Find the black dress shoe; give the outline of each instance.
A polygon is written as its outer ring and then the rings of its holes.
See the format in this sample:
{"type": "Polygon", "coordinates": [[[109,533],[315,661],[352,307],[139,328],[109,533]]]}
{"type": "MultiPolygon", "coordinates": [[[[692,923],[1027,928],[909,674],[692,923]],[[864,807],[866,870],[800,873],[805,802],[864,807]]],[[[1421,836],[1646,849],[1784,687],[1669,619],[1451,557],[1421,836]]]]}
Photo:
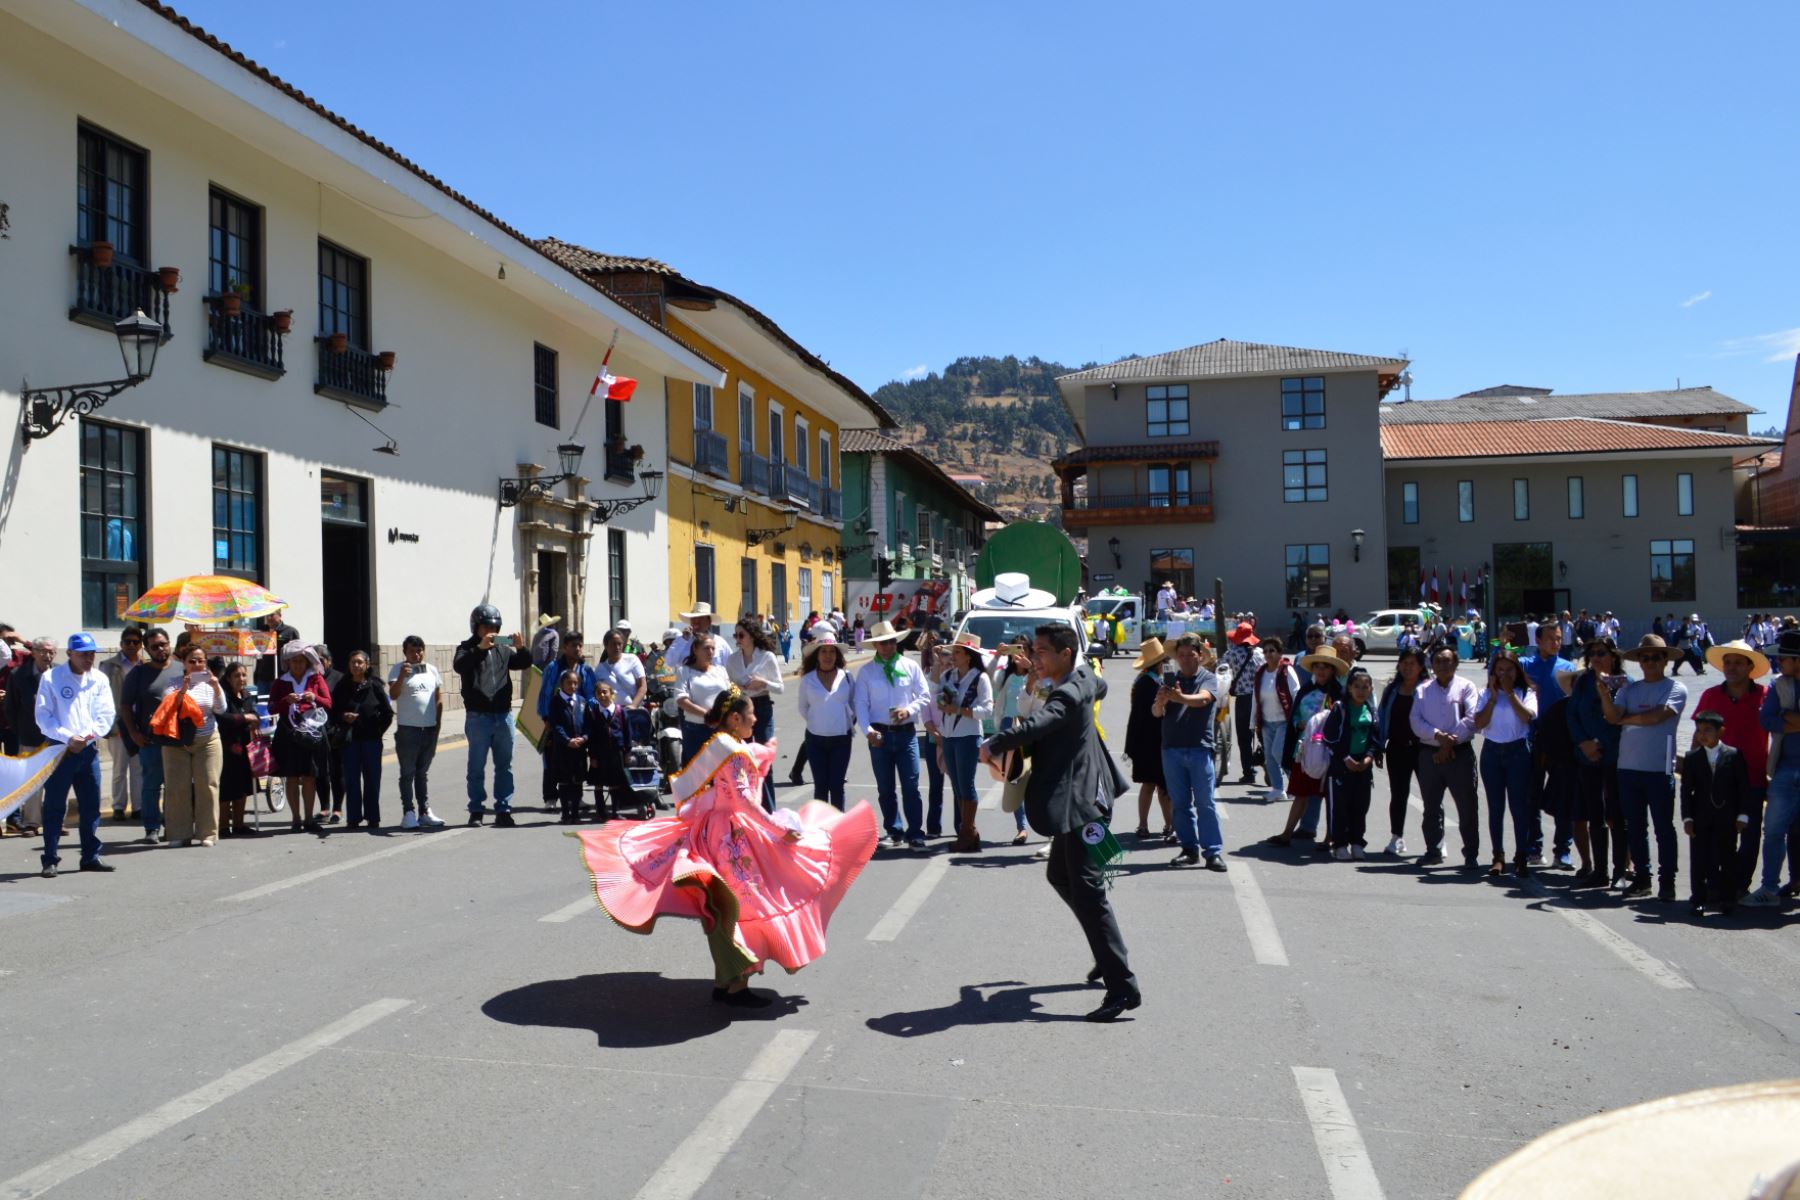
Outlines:
{"type": "Polygon", "coordinates": [[[1087,973],[1085,978],[1088,985],[1097,985],[1103,982],[1104,976],[1101,968],[1096,965],[1087,973]]]}
{"type": "Polygon", "coordinates": [[[1676,887],[1674,881],[1670,879],[1662,879],[1659,884],[1657,898],[1661,902],[1672,902],[1676,900],[1676,887]]]}
{"type": "Polygon", "coordinates": [[[483,823],[483,818],[481,813],[472,813],[467,818],[466,825],[470,827],[480,827],[483,823]]]}
{"type": "Polygon", "coordinates": [[[1228,867],[1220,854],[1209,853],[1204,856],[1204,865],[1206,870],[1223,873],[1228,871],[1228,867]]]}
{"type": "Polygon", "coordinates": [[[1445,860],[1442,852],[1433,850],[1423,855],[1416,861],[1416,866],[1433,866],[1443,864],[1445,860]]]}
{"type": "Polygon", "coordinates": [[[713,990],[713,1001],[732,1007],[757,1009],[769,1007],[773,1002],[772,997],[747,988],[734,992],[716,986],[713,990]]]}
{"type": "Polygon", "coordinates": [[[54,864],[50,864],[42,867],[40,874],[42,878],[51,879],[56,878],[58,874],[58,867],[54,864]]]}
{"type": "Polygon", "coordinates": [[[1170,865],[1176,867],[1200,863],[1200,853],[1197,848],[1189,849],[1184,848],[1171,860],[1170,865]]]}
{"type": "Polygon", "coordinates": [[[85,872],[114,872],[117,868],[99,859],[93,859],[79,863],[79,870],[85,872]]]}
{"type": "Polygon", "coordinates": [[[494,824],[495,828],[510,828],[516,826],[516,822],[510,812],[500,812],[495,815],[494,824]]]}
{"type": "Polygon", "coordinates": [[[1099,1007],[1087,1014],[1085,1019],[1090,1022],[1101,1023],[1109,1023],[1117,1019],[1123,1012],[1138,1008],[1142,1002],[1141,993],[1135,988],[1128,992],[1109,992],[1099,1007]]]}

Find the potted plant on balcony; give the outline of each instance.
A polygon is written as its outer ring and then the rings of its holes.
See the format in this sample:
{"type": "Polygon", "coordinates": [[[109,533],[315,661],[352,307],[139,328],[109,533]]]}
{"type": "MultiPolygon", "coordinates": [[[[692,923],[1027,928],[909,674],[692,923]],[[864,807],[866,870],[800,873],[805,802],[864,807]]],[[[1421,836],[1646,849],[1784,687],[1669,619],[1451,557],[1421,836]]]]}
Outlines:
{"type": "Polygon", "coordinates": [[[285,335],[291,331],[293,318],[293,310],[283,310],[271,314],[271,319],[275,333],[285,335]]]}
{"type": "Polygon", "coordinates": [[[636,444],[632,444],[625,452],[626,457],[634,463],[642,460],[646,454],[643,446],[636,444]]]}
{"type": "Polygon", "coordinates": [[[178,268],[169,266],[158,267],[159,284],[166,294],[174,294],[177,290],[182,275],[178,268]]]}
{"type": "Polygon", "coordinates": [[[89,260],[94,268],[104,270],[113,266],[115,249],[111,241],[97,240],[90,243],[88,251],[89,260]]]}
{"type": "Polygon", "coordinates": [[[327,339],[331,352],[335,354],[344,354],[347,350],[347,333],[342,331],[330,333],[327,339]]]}
{"type": "Polygon", "coordinates": [[[378,369],[384,372],[390,372],[394,369],[396,360],[396,353],[392,351],[384,351],[378,353],[378,369]]]}
{"type": "Polygon", "coordinates": [[[239,316],[244,302],[252,292],[248,283],[238,282],[227,286],[218,298],[219,307],[222,315],[229,318],[239,316]]]}

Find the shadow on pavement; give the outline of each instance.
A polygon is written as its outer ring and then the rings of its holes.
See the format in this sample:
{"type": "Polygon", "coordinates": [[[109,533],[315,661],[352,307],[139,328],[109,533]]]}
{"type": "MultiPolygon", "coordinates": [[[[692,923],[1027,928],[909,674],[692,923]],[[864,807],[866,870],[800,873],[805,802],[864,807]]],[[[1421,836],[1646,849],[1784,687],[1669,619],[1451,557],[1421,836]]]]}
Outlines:
{"type": "Polygon", "coordinates": [[[803,996],[778,994],[756,987],[775,1002],[763,1009],[731,1009],[711,1001],[712,983],[705,979],[670,979],[654,972],[619,972],[537,982],[495,996],[481,1006],[485,1016],[507,1024],[587,1030],[595,1035],[598,1047],[639,1048],[677,1044],[719,1032],[734,1022],[774,1020],[791,1015],[807,1002],[803,996]]]}
{"type": "Polygon", "coordinates": [[[1027,986],[1017,981],[1001,981],[977,985],[962,985],[958,1001],[939,1008],[893,1013],[868,1019],[865,1023],[872,1031],[896,1037],[918,1037],[965,1026],[1024,1022],[1083,1022],[1083,1015],[1049,1013],[1042,1011],[1033,997],[1066,992],[1092,992],[1097,998],[1100,990],[1081,984],[1027,986]],[[983,989],[1001,989],[984,996],[983,989]]]}

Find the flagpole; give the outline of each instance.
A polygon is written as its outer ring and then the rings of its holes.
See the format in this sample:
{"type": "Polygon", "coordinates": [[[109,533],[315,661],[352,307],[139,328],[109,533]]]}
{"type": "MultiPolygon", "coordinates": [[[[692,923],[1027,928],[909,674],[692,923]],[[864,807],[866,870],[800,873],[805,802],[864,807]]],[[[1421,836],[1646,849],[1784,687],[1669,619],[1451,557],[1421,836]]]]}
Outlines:
{"type": "Polygon", "coordinates": [[[586,399],[576,422],[569,435],[569,439],[573,441],[588,412],[595,394],[598,390],[600,375],[604,373],[619,337],[619,329],[616,325],[602,360],[601,371],[597,373],[595,383],[586,399]]]}

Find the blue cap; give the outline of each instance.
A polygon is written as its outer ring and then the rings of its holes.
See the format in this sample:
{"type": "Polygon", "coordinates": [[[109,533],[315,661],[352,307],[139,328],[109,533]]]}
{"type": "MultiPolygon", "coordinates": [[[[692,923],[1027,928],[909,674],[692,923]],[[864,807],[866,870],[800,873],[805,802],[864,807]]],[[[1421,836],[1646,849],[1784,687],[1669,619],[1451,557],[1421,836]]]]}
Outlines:
{"type": "Polygon", "coordinates": [[[91,634],[84,632],[78,632],[69,637],[67,645],[68,652],[95,652],[99,649],[95,639],[91,634]]]}

